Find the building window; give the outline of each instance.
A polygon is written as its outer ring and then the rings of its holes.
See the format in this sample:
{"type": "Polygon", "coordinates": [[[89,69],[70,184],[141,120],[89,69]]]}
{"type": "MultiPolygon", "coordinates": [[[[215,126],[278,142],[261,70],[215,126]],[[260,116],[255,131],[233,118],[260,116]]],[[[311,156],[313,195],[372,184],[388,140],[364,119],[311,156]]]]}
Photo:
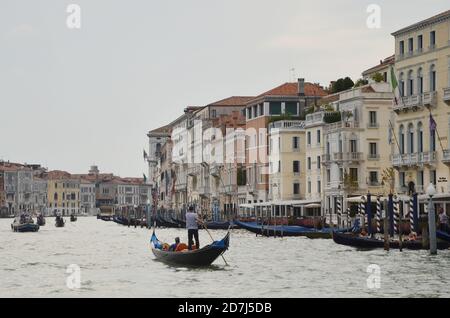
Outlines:
{"type": "Polygon", "coordinates": [[[372,142],[370,143],[369,144],[369,155],[371,159],[376,159],[378,156],[377,147],[377,143],[373,142],[372,142]]]}
{"type": "Polygon", "coordinates": [[[311,145],[311,133],[309,130],[307,133],[307,144],[310,145],[311,145]]]}
{"type": "Polygon", "coordinates": [[[399,185],[400,187],[404,187],[406,186],[405,183],[405,172],[399,172],[399,185]]]}
{"type": "Polygon", "coordinates": [[[213,109],[212,112],[212,118],[216,118],[217,116],[217,110],[213,109]]]}
{"type": "Polygon", "coordinates": [[[358,181],[358,168],[349,168],[349,172],[350,178],[351,181],[356,182],[358,181]]]}
{"type": "Polygon", "coordinates": [[[404,154],[404,143],[405,139],[404,132],[404,127],[402,124],[399,129],[399,138],[400,154],[404,154]]]}
{"type": "Polygon", "coordinates": [[[299,148],[299,137],[296,136],[292,138],[292,147],[294,150],[298,150],[299,148]]]}
{"type": "Polygon", "coordinates": [[[432,183],[436,186],[437,183],[436,182],[437,178],[436,175],[436,170],[430,170],[430,183],[432,183]]]}
{"type": "Polygon", "coordinates": [[[294,161],[293,162],[293,173],[296,174],[300,173],[300,162],[296,160],[294,161]]]}
{"type": "Polygon", "coordinates": [[[321,131],[319,130],[317,130],[317,144],[320,144],[321,142],[321,131]]]}
{"type": "Polygon", "coordinates": [[[319,169],[320,171],[321,167],[321,157],[319,156],[317,156],[317,169],[319,169]]]}
{"type": "Polygon", "coordinates": [[[400,41],[399,44],[399,53],[401,56],[404,55],[404,41],[400,41]]]}
{"type": "Polygon", "coordinates": [[[408,153],[414,153],[414,128],[412,124],[409,124],[408,129],[408,153]]]}
{"type": "Polygon", "coordinates": [[[281,161],[278,161],[278,171],[280,174],[281,170],[281,161]]]}
{"type": "Polygon", "coordinates": [[[424,172],[422,170],[417,172],[417,185],[423,187],[424,181],[424,172]]]}
{"type": "Polygon", "coordinates": [[[296,183],[293,183],[293,194],[295,195],[299,195],[300,193],[300,184],[298,182],[294,182],[296,183]]]}
{"type": "Polygon", "coordinates": [[[331,180],[331,174],[330,169],[327,169],[326,174],[327,179],[325,180],[329,183],[331,180]]]}
{"type": "Polygon", "coordinates": [[[409,38],[408,41],[408,50],[410,54],[412,54],[414,50],[413,45],[413,38],[409,38]]]}
{"type": "Polygon", "coordinates": [[[423,35],[419,35],[417,39],[417,41],[418,51],[421,52],[423,48],[423,35]]]}
{"type": "Polygon", "coordinates": [[[263,116],[264,114],[264,104],[259,104],[258,108],[259,106],[259,116],[263,116]]]}
{"type": "Polygon", "coordinates": [[[410,96],[414,94],[414,87],[413,72],[411,69],[408,73],[407,88],[407,92],[408,96],[410,96]]]}
{"type": "Polygon", "coordinates": [[[357,141],[355,139],[351,139],[353,140],[350,140],[350,152],[354,153],[357,152],[357,141]]]}
{"type": "Polygon", "coordinates": [[[376,171],[370,171],[370,184],[373,185],[378,185],[378,172],[376,171]]]}
{"type": "Polygon", "coordinates": [[[369,111],[369,123],[370,127],[377,127],[377,112],[375,111],[369,111]]]}
{"type": "Polygon", "coordinates": [[[419,68],[417,76],[417,90],[418,94],[423,94],[424,90],[423,89],[423,79],[422,68],[419,68]]]}
{"type": "Polygon", "coordinates": [[[307,166],[308,170],[311,170],[311,157],[308,157],[307,160],[307,166]]]}
{"type": "Polygon", "coordinates": [[[436,72],[435,67],[433,64],[430,68],[430,92],[432,92],[436,91],[436,72]]]}
{"type": "Polygon", "coordinates": [[[247,117],[248,119],[252,119],[252,108],[250,107],[248,108],[247,109],[247,117]]]}
{"type": "Polygon", "coordinates": [[[269,105],[270,115],[281,115],[281,102],[270,102],[269,105]]]}
{"type": "Polygon", "coordinates": [[[297,107],[297,102],[286,102],[285,105],[285,113],[288,114],[292,115],[296,115],[298,114],[297,107]]]}
{"type": "Polygon", "coordinates": [[[312,191],[311,190],[311,181],[308,181],[308,192],[310,195],[312,191]]]}
{"type": "Polygon", "coordinates": [[[317,192],[320,193],[321,193],[321,182],[319,179],[317,182],[317,192]]]}
{"type": "Polygon", "coordinates": [[[436,44],[436,33],[435,31],[431,31],[430,34],[430,48],[433,49],[435,48],[436,44]]]}
{"type": "Polygon", "coordinates": [[[418,137],[418,152],[421,153],[423,152],[423,127],[421,122],[419,122],[418,125],[417,133],[418,137]]]}

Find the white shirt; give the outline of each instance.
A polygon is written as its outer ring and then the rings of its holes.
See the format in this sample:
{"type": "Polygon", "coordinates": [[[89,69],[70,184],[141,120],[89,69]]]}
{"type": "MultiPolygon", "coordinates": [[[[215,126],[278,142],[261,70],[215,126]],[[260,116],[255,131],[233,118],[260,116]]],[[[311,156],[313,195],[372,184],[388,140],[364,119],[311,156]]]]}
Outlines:
{"type": "Polygon", "coordinates": [[[193,212],[187,212],[186,215],[186,229],[198,229],[197,218],[197,213],[193,212]]]}

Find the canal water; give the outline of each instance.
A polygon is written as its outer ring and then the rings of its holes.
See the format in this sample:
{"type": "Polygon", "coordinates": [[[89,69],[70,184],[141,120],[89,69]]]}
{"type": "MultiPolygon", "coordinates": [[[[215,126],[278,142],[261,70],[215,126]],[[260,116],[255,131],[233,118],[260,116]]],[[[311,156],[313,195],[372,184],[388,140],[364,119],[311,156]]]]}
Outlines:
{"type": "MultiPolygon", "coordinates": [[[[65,228],[55,228],[54,219],[48,218],[47,223],[38,233],[13,233],[10,228],[11,219],[0,219],[0,297],[210,297],[404,297],[450,297],[450,251],[439,251],[438,256],[429,256],[427,251],[358,251],[352,248],[338,245],[331,240],[311,240],[304,238],[270,238],[258,237],[244,230],[236,230],[232,233],[229,251],[224,254],[229,266],[225,266],[222,259],[217,259],[213,266],[205,269],[192,269],[169,266],[155,260],[149,245],[150,231],[146,229],[126,227],[92,218],[80,218],[74,223],[67,222],[65,228]],[[66,272],[68,268],[80,268],[81,288],[69,288],[67,282],[72,274],[66,272]]],[[[160,240],[171,242],[178,235],[184,242],[187,237],[185,229],[159,229],[157,233],[160,240]]],[[[205,231],[200,232],[200,243],[207,244],[211,240],[205,231]]],[[[215,239],[220,239],[226,231],[211,231],[215,239]]]]}

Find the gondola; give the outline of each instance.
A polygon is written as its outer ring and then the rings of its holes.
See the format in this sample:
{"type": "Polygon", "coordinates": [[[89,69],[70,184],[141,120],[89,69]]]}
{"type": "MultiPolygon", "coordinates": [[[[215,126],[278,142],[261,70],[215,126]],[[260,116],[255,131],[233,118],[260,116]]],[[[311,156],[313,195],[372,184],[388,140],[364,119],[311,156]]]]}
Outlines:
{"type": "Polygon", "coordinates": [[[58,227],[63,227],[65,226],[65,222],[62,216],[57,216],[55,220],[55,226],[58,227]]]}
{"type": "Polygon", "coordinates": [[[76,222],[77,221],[77,217],[76,216],[72,214],[70,217],[70,222],[76,222]]]}
{"type": "Polygon", "coordinates": [[[446,242],[450,242],[450,233],[446,232],[447,231],[437,230],[436,233],[437,238],[438,238],[446,242]]]}
{"type": "MultiPolygon", "coordinates": [[[[335,243],[342,245],[350,246],[362,249],[367,249],[384,248],[384,241],[380,239],[368,237],[362,237],[355,233],[345,233],[333,232],[333,239],[335,243]]],[[[422,240],[418,240],[410,241],[405,236],[405,241],[402,242],[402,248],[414,250],[429,249],[423,246],[422,240]]],[[[399,240],[389,240],[389,249],[400,249],[400,244],[399,240]]],[[[437,243],[437,249],[446,249],[450,247],[450,243],[439,240],[437,243]]]]}
{"type": "Polygon", "coordinates": [[[38,216],[37,219],[37,224],[40,226],[45,226],[46,222],[45,218],[42,214],[38,216]]]}
{"type": "Polygon", "coordinates": [[[297,237],[302,236],[313,239],[316,238],[331,238],[332,229],[330,228],[317,229],[298,226],[290,226],[282,225],[278,226],[270,225],[262,225],[255,222],[242,222],[237,220],[234,221],[236,225],[253,233],[264,236],[292,236],[297,237]]]}
{"type": "Polygon", "coordinates": [[[230,233],[229,231],[222,240],[214,242],[198,250],[179,252],[166,251],[161,249],[162,243],[157,238],[155,232],[153,232],[150,242],[152,247],[152,251],[156,258],[156,259],[171,265],[179,265],[193,267],[202,267],[211,265],[211,264],[229,248],[230,233]]]}
{"type": "Polygon", "coordinates": [[[228,230],[226,229],[232,228],[234,229],[238,227],[234,222],[230,222],[226,221],[224,222],[212,221],[208,221],[210,222],[206,222],[206,228],[214,230],[217,229],[228,230]]]}
{"type": "Polygon", "coordinates": [[[161,227],[172,228],[181,228],[180,224],[170,221],[166,220],[165,218],[160,215],[158,215],[157,218],[157,226],[161,227]]]}
{"type": "Polygon", "coordinates": [[[183,220],[177,219],[179,218],[171,217],[171,219],[174,223],[178,224],[179,227],[184,228],[186,227],[186,222],[183,220]]]}
{"type": "Polygon", "coordinates": [[[113,222],[114,222],[121,225],[128,225],[129,222],[128,219],[122,216],[113,216],[113,222]]]}
{"type": "Polygon", "coordinates": [[[36,232],[39,230],[40,226],[37,224],[28,221],[24,223],[22,223],[18,220],[15,220],[11,225],[11,230],[12,228],[13,232],[36,232]]]}

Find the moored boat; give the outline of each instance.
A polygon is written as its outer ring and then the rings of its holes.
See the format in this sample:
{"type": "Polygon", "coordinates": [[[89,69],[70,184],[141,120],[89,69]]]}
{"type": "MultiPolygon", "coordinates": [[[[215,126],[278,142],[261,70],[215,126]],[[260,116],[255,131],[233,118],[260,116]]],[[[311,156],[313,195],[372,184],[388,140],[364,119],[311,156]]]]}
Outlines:
{"type": "Polygon", "coordinates": [[[152,251],[156,258],[156,259],[172,265],[178,265],[196,267],[202,267],[210,265],[229,248],[230,232],[228,232],[222,240],[214,242],[198,250],[189,250],[177,252],[163,250],[163,243],[159,241],[154,231],[153,233],[150,242],[152,246],[152,251]]]}
{"type": "Polygon", "coordinates": [[[446,231],[438,230],[436,232],[437,239],[438,238],[444,241],[449,242],[450,242],[450,233],[446,231]]]}
{"type": "MultiPolygon", "coordinates": [[[[384,248],[384,240],[366,236],[361,236],[357,233],[345,233],[333,232],[333,239],[335,243],[342,245],[350,246],[362,249],[367,249],[384,248]]],[[[405,239],[401,244],[401,247],[405,249],[418,250],[425,249],[429,248],[423,245],[422,240],[418,239],[414,240],[408,240],[406,236],[405,239]]],[[[389,249],[400,249],[400,241],[397,239],[389,239],[389,249]]],[[[437,243],[437,249],[447,249],[450,247],[450,243],[439,240],[437,243]]]]}
{"type": "Polygon", "coordinates": [[[18,219],[17,217],[11,225],[11,229],[15,232],[37,232],[40,228],[38,224],[35,224],[31,216],[22,214],[18,219]]]}
{"type": "Polygon", "coordinates": [[[277,226],[273,225],[263,225],[256,222],[243,222],[236,220],[235,222],[238,226],[247,230],[253,233],[264,236],[302,236],[310,238],[331,238],[332,229],[330,228],[317,229],[298,226],[291,226],[281,225],[277,226]]]}

